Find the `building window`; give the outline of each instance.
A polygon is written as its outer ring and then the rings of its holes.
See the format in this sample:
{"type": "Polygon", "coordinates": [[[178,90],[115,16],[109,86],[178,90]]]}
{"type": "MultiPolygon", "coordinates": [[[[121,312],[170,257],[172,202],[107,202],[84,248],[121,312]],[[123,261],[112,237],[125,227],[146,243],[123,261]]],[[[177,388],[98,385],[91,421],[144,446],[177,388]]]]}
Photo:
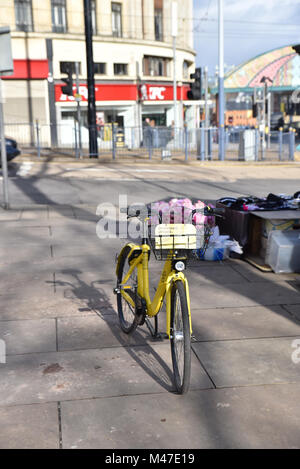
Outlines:
{"type": "MultiPolygon", "coordinates": [[[[68,62],[62,61],[64,62],[60,62],[60,72],[63,73],[67,73],[68,68],[71,66],[71,67],[73,74],[76,74],[76,65],[75,67],[76,62],[68,62]]],[[[81,75],[81,62],[79,62],[79,75],[81,75]]]]}
{"type": "Polygon", "coordinates": [[[14,5],[15,3],[16,29],[20,31],[31,31],[33,30],[32,7],[32,0],[15,0],[14,5]]]}
{"type": "Polygon", "coordinates": [[[106,63],[94,63],[94,73],[100,75],[105,75],[106,73],[106,63]]]}
{"type": "Polygon", "coordinates": [[[91,0],[91,6],[92,24],[92,30],[94,35],[97,35],[97,13],[96,4],[96,0],[91,0]]]}
{"type": "Polygon", "coordinates": [[[121,63],[115,63],[114,66],[114,74],[117,75],[127,75],[127,64],[121,63]]]}
{"type": "Polygon", "coordinates": [[[119,3],[112,2],[111,6],[112,12],[112,35],[115,37],[122,37],[122,5],[119,3]]]}
{"type": "Polygon", "coordinates": [[[168,76],[168,67],[169,59],[164,58],[162,57],[158,57],[144,56],[143,67],[143,71],[144,75],[149,76],[168,76]]]}
{"type": "Polygon", "coordinates": [[[66,32],[67,28],[66,13],[66,0],[51,0],[52,22],[52,31],[58,33],[62,32],[62,33],[66,32]]]}
{"type": "Polygon", "coordinates": [[[183,79],[189,79],[189,71],[190,63],[188,61],[184,61],[183,64],[183,79]]]}
{"type": "Polygon", "coordinates": [[[154,3],[154,20],[155,40],[158,41],[163,41],[163,0],[155,0],[154,3]]]}

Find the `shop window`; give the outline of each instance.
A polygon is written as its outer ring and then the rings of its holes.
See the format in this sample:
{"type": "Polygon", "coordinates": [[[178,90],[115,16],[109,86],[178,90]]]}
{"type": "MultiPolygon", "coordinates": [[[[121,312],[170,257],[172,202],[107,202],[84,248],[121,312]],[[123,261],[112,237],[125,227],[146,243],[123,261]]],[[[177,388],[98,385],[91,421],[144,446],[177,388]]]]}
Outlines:
{"type": "Polygon", "coordinates": [[[16,29],[19,31],[33,31],[32,7],[32,0],[15,0],[14,4],[15,6],[16,29]]]}
{"type": "MultiPolygon", "coordinates": [[[[71,66],[73,74],[76,74],[76,65],[75,67],[76,62],[68,62],[62,61],[64,62],[60,62],[60,72],[63,73],[67,73],[66,70],[68,70],[68,67],[71,66]]],[[[81,62],[79,62],[79,75],[81,75],[81,62]]]]}
{"type": "Polygon", "coordinates": [[[122,5],[119,3],[112,2],[111,4],[112,24],[112,35],[115,37],[122,37],[122,5]]]}
{"type": "Polygon", "coordinates": [[[121,63],[115,63],[114,66],[114,74],[117,75],[126,75],[128,74],[127,70],[128,68],[127,64],[121,63]]]}
{"type": "Polygon", "coordinates": [[[158,41],[163,41],[163,0],[155,0],[154,5],[154,20],[155,40],[158,41]]]}
{"type": "Polygon", "coordinates": [[[144,56],[143,67],[143,71],[144,75],[149,76],[168,76],[168,67],[169,59],[164,58],[162,57],[158,57],[144,56]]]}
{"type": "Polygon", "coordinates": [[[106,74],[106,63],[94,63],[94,72],[95,74],[104,75],[106,74]]]}
{"type": "Polygon", "coordinates": [[[58,33],[62,32],[63,33],[67,31],[66,7],[66,0],[51,0],[51,4],[52,24],[52,31],[58,33]]]}

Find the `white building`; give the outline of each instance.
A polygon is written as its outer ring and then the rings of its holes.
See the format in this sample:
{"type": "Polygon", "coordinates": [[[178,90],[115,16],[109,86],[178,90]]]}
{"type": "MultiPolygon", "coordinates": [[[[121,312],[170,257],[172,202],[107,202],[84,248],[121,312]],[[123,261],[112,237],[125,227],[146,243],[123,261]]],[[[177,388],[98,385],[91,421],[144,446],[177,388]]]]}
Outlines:
{"type": "MultiPolygon", "coordinates": [[[[93,46],[94,52],[97,114],[99,121],[105,123],[116,122],[122,127],[139,127],[147,116],[158,126],[171,125],[174,120],[173,105],[173,40],[171,34],[171,5],[173,0],[91,0],[94,33],[93,46]]],[[[86,51],[85,46],[83,0],[1,0],[0,26],[10,25],[13,39],[14,76],[4,78],[5,117],[6,123],[26,123],[38,121],[55,129],[57,125],[75,121],[77,104],[74,98],[64,95],[61,90],[63,75],[60,70],[63,62],[80,62],[80,87],[82,118],[84,123],[87,119],[86,51]]],[[[186,100],[189,87],[189,76],[194,70],[195,53],[193,49],[193,0],[181,0],[178,4],[178,34],[176,42],[176,66],[178,125],[182,126],[184,120],[192,127],[196,126],[196,103],[186,100]]]]}

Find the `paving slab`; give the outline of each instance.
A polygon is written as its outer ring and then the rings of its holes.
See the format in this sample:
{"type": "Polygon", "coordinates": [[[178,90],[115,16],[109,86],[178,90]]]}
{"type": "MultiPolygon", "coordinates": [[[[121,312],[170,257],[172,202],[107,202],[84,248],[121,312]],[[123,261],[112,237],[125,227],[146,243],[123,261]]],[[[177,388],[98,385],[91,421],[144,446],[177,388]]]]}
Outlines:
{"type": "Polygon", "coordinates": [[[21,215],[21,210],[17,209],[4,210],[0,208],[0,219],[1,223],[7,221],[16,221],[20,219],[21,215]]]}
{"type": "Polygon", "coordinates": [[[77,245],[79,239],[82,240],[82,238],[93,238],[98,239],[96,233],[96,223],[85,224],[80,221],[75,220],[75,222],[64,224],[66,225],[53,225],[52,230],[52,236],[53,240],[68,240],[72,242],[77,241],[77,245]]]}
{"type": "Polygon", "coordinates": [[[294,341],[297,337],[290,338],[258,339],[193,343],[192,347],[201,362],[217,387],[228,387],[254,385],[300,382],[300,365],[293,363],[292,356],[294,349],[292,345],[294,341]]]}
{"type": "Polygon", "coordinates": [[[37,320],[13,321],[0,321],[0,339],[4,340],[6,345],[6,355],[16,354],[36,353],[56,351],[56,324],[54,319],[50,320],[41,319],[37,320]]]}
{"type": "Polygon", "coordinates": [[[48,242],[50,237],[50,231],[48,226],[24,226],[20,225],[18,230],[14,227],[1,227],[0,236],[0,244],[6,246],[10,244],[20,244],[24,245],[28,243],[35,244],[42,242],[48,242]]]}
{"type": "Polygon", "coordinates": [[[6,407],[0,407],[0,449],[59,449],[59,428],[58,409],[56,403],[48,403],[40,405],[33,405],[6,407]]]}
{"type": "Polygon", "coordinates": [[[193,309],[219,308],[226,307],[236,307],[266,305],[277,305],[293,303],[300,303],[300,292],[295,286],[285,282],[278,283],[268,282],[262,282],[254,284],[249,282],[247,283],[220,285],[216,284],[201,286],[191,285],[191,304],[193,309]]]}
{"type": "Polygon", "coordinates": [[[70,219],[75,219],[74,212],[74,210],[70,207],[53,206],[49,206],[48,211],[48,215],[50,222],[51,223],[55,223],[57,218],[60,218],[66,221],[66,222],[70,219]]]}
{"type": "Polygon", "coordinates": [[[251,282],[257,282],[266,281],[279,282],[293,280],[300,280],[300,274],[296,273],[276,274],[272,272],[264,272],[258,269],[246,262],[241,260],[233,260],[231,265],[233,269],[241,274],[246,279],[251,282]]]}
{"type": "MultiPolygon", "coordinates": [[[[0,366],[0,406],[22,404],[29,404],[45,402],[102,397],[158,393],[165,392],[169,393],[174,390],[170,347],[169,343],[132,347],[120,347],[92,350],[7,356],[7,364],[0,366]]],[[[192,370],[191,389],[212,388],[211,382],[195,356],[192,358],[192,370]]]]}
{"type": "MultiPolygon", "coordinates": [[[[93,256],[98,258],[98,265],[101,261],[101,247],[98,239],[93,242],[89,242],[85,244],[83,242],[79,244],[73,244],[71,241],[70,244],[52,244],[52,250],[54,259],[61,259],[66,257],[70,257],[74,258],[79,257],[83,260],[85,258],[93,256]]],[[[110,262],[114,263],[114,257],[110,262]]]]}
{"type": "Polygon", "coordinates": [[[0,272],[0,293],[13,294],[20,290],[22,291],[22,295],[23,299],[25,296],[29,298],[36,295],[38,292],[42,292],[48,295],[48,293],[54,293],[54,278],[53,273],[49,272],[44,273],[16,272],[11,272],[8,276],[5,269],[2,269],[2,272],[0,272]]]}
{"type": "Polygon", "coordinates": [[[63,449],[73,448],[144,449],[257,449],[261,448],[284,449],[300,449],[300,412],[298,402],[300,384],[292,385],[264,386],[234,389],[191,391],[185,396],[177,396],[173,394],[160,394],[145,396],[129,396],[79,401],[61,402],[63,449]]]}
{"type": "Polygon", "coordinates": [[[107,314],[101,317],[97,316],[85,316],[73,318],[61,318],[57,320],[58,340],[58,351],[72,350],[89,349],[109,347],[116,347],[134,345],[144,345],[148,342],[152,342],[150,335],[146,327],[140,328],[133,334],[126,335],[120,328],[117,314],[107,314]]]}
{"type": "Polygon", "coordinates": [[[89,305],[91,309],[97,308],[100,312],[104,308],[107,314],[110,310],[110,312],[114,313],[116,309],[116,297],[113,292],[116,282],[114,272],[100,273],[98,271],[94,272],[84,272],[73,269],[67,269],[60,272],[55,273],[55,287],[56,295],[65,298],[77,299],[85,301],[87,305],[89,305]]]}
{"type": "Polygon", "coordinates": [[[207,266],[207,265],[199,267],[194,265],[188,266],[188,271],[187,269],[186,275],[190,284],[194,284],[198,285],[205,284],[216,284],[220,285],[233,284],[248,283],[247,279],[246,279],[236,271],[228,264],[221,267],[217,264],[211,263],[215,265],[207,266]]]}
{"type": "Polygon", "coordinates": [[[39,263],[46,262],[52,257],[51,248],[50,244],[46,244],[42,243],[38,244],[32,244],[28,243],[24,244],[9,244],[4,247],[0,247],[0,264],[8,264],[29,262],[30,263],[39,263]]]}
{"type": "Polygon", "coordinates": [[[300,301],[299,304],[289,305],[284,305],[284,308],[290,313],[297,319],[300,321],[300,301]]]}
{"type": "Polygon", "coordinates": [[[20,221],[25,220],[47,220],[48,218],[48,209],[47,205],[42,207],[33,207],[25,209],[23,209],[21,214],[20,221]]]}
{"type": "Polygon", "coordinates": [[[0,321],[34,319],[47,319],[60,317],[77,316],[100,313],[115,313],[114,309],[112,310],[110,306],[100,304],[97,302],[81,300],[75,298],[73,299],[60,298],[58,295],[53,294],[48,296],[38,295],[30,299],[16,299],[15,297],[6,295],[5,297],[0,297],[1,306],[0,315],[0,321]],[[91,310],[91,305],[95,309],[91,310]]]}
{"type": "Polygon", "coordinates": [[[278,337],[300,335],[300,316],[298,321],[294,318],[281,306],[272,306],[268,307],[260,306],[253,307],[231,308],[205,309],[202,310],[192,309],[193,336],[199,341],[235,339],[278,337]]]}

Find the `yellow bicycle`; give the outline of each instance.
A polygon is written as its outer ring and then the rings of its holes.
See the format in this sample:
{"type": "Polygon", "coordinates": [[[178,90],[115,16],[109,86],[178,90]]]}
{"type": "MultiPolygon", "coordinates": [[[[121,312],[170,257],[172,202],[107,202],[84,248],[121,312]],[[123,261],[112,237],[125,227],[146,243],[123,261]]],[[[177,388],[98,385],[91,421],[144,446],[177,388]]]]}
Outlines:
{"type": "MultiPolygon", "coordinates": [[[[130,243],[124,246],[118,257],[116,270],[117,280],[117,285],[114,292],[117,296],[118,314],[121,328],[126,334],[130,334],[140,325],[146,323],[153,337],[163,337],[170,338],[173,369],[175,386],[178,393],[183,394],[189,390],[191,367],[191,341],[192,327],[189,288],[187,279],[184,274],[188,259],[200,248],[205,248],[209,239],[210,231],[204,224],[199,232],[193,224],[166,224],[160,223],[149,228],[149,217],[160,216],[160,214],[146,211],[139,206],[134,205],[120,211],[127,214],[127,218],[137,217],[143,224],[143,236],[141,245],[130,243]],[[151,301],[149,290],[149,262],[151,247],[157,260],[166,260],[153,300],[151,301]],[[157,316],[162,307],[164,299],[166,303],[166,334],[159,334],[157,316]],[[150,321],[153,317],[155,321],[154,328],[150,321]]],[[[205,207],[205,209],[191,210],[191,218],[196,213],[203,213],[207,215],[216,215],[221,210],[205,207]]]]}

